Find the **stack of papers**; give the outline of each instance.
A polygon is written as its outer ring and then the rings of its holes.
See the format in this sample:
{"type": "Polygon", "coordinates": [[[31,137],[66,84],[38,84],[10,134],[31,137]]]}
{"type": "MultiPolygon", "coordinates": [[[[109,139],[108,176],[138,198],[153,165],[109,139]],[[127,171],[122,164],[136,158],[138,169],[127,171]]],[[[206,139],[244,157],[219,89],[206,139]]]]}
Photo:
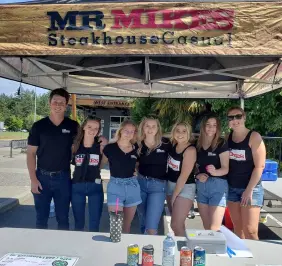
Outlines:
{"type": "MultiPolygon", "coordinates": [[[[221,226],[220,230],[224,235],[226,239],[227,247],[233,250],[235,254],[232,255],[232,257],[243,258],[253,258],[253,254],[252,253],[247,247],[244,241],[241,239],[227,228],[225,226],[221,226]]],[[[217,256],[228,256],[227,252],[226,254],[217,254],[217,256]]]]}

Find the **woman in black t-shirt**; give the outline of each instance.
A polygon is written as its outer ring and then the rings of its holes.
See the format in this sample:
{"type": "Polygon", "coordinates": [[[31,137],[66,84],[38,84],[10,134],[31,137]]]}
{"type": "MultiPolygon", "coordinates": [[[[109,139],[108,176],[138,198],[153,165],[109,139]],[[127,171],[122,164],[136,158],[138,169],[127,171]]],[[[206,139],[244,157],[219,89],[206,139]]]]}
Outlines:
{"type": "Polygon", "coordinates": [[[80,127],[73,146],[73,163],[75,166],[72,182],[72,206],[75,222],[75,230],[84,230],[85,220],[85,215],[86,197],[88,197],[89,223],[89,231],[99,231],[99,227],[102,211],[104,199],[104,195],[103,190],[100,172],[100,167],[103,148],[107,142],[104,137],[99,137],[101,127],[100,118],[88,117],[80,127]]]}
{"type": "Polygon", "coordinates": [[[182,122],[174,124],[172,131],[172,137],[171,137],[173,146],[168,157],[168,178],[167,197],[168,205],[171,215],[171,227],[176,236],[185,236],[185,221],[194,201],[196,187],[195,185],[194,174],[196,159],[196,149],[192,143],[192,131],[191,127],[188,123],[182,122]]]}
{"type": "Polygon", "coordinates": [[[162,138],[162,133],[160,123],[158,119],[150,118],[144,118],[139,126],[139,141],[138,139],[139,147],[138,152],[139,156],[138,173],[138,179],[141,191],[142,203],[137,208],[141,228],[141,232],[146,234],[155,235],[157,234],[159,222],[164,208],[164,203],[166,195],[167,175],[167,164],[168,152],[171,146],[170,140],[162,138]]]}
{"type": "Polygon", "coordinates": [[[198,207],[203,223],[204,228],[207,230],[219,230],[223,220],[227,199],[228,190],[227,175],[229,168],[229,155],[228,146],[224,139],[221,138],[221,125],[219,119],[215,116],[211,115],[206,117],[202,120],[199,138],[197,144],[197,163],[198,173],[196,177],[197,199],[198,207]]]}
{"type": "Polygon", "coordinates": [[[229,185],[228,206],[233,224],[235,233],[241,238],[253,239],[258,240],[258,228],[260,212],[260,208],[263,204],[263,199],[264,191],[261,182],[261,176],[265,165],[266,151],[264,143],[260,134],[245,127],[246,114],[242,108],[238,107],[233,107],[228,110],[227,115],[229,126],[232,130],[228,139],[228,144],[230,151],[230,156],[228,180],[229,185]]]}
{"type": "Polygon", "coordinates": [[[120,127],[116,133],[115,140],[113,143],[109,143],[104,149],[103,154],[103,161],[102,165],[108,161],[111,175],[107,188],[107,203],[109,212],[116,212],[116,205],[118,202],[118,211],[124,211],[123,230],[124,233],[130,233],[130,227],[136,211],[137,205],[142,202],[140,195],[140,187],[137,178],[134,174],[135,172],[138,155],[137,153],[138,147],[136,143],[137,128],[133,122],[127,120],[121,123],[120,127]]]}

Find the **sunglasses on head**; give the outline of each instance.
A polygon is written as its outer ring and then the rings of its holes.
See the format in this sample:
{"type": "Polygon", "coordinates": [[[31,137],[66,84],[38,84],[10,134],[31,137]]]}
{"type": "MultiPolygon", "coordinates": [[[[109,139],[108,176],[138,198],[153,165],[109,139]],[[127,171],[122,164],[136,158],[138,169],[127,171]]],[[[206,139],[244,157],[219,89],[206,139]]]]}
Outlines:
{"type": "Polygon", "coordinates": [[[230,121],[235,120],[235,119],[238,120],[242,119],[243,115],[244,114],[237,114],[235,115],[228,115],[227,117],[229,122],[230,121]]]}

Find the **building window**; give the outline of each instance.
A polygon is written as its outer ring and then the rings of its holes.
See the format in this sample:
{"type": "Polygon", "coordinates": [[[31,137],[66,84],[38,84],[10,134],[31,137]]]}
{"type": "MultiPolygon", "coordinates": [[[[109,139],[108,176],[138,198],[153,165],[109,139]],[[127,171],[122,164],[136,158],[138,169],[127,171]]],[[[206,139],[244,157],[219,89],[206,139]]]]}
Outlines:
{"type": "Polygon", "coordinates": [[[109,139],[113,139],[115,136],[115,134],[119,127],[121,123],[125,120],[129,120],[131,118],[128,116],[111,116],[110,119],[110,124],[109,135],[109,139]]]}

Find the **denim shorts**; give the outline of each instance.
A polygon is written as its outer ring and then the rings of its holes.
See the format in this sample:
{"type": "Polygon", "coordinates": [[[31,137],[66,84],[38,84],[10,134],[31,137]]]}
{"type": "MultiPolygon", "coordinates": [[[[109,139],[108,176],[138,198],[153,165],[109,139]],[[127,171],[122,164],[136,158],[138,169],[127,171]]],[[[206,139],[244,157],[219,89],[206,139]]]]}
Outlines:
{"type": "Polygon", "coordinates": [[[205,204],[211,206],[215,206],[226,207],[227,198],[228,192],[228,184],[227,180],[217,177],[209,177],[205,183],[201,182],[199,181],[201,180],[196,180],[196,187],[197,191],[196,193],[197,197],[197,202],[203,204],[205,204]]]}
{"type": "Polygon", "coordinates": [[[118,205],[121,207],[131,207],[139,205],[142,202],[140,192],[140,187],[136,177],[125,178],[121,178],[111,177],[107,187],[107,202],[108,206],[115,206],[118,198],[118,205]]]}
{"type": "MultiPolygon", "coordinates": [[[[251,206],[257,206],[261,207],[263,206],[264,196],[264,190],[262,186],[262,184],[258,184],[254,187],[252,197],[252,202],[249,202],[248,205],[251,206]]],[[[241,198],[243,193],[245,190],[244,188],[234,188],[229,186],[229,188],[228,201],[235,202],[241,202],[241,198]]]]}
{"type": "MultiPolygon", "coordinates": [[[[178,196],[194,201],[195,197],[196,189],[196,184],[192,184],[194,183],[190,184],[185,184],[183,188],[178,196]]],[[[169,181],[168,180],[167,191],[167,195],[171,196],[172,195],[173,195],[174,190],[176,186],[176,183],[169,181]]]]}

